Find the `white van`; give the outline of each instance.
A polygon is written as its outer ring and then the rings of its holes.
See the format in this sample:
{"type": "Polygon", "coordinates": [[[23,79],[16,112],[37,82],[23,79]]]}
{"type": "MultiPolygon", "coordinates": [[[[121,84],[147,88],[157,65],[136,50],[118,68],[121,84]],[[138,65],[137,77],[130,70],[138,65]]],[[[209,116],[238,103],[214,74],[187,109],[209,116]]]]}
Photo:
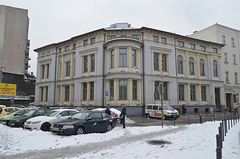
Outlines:
{"type": "MultiPolygon", "coordinates": [[[[149,118],[149,117],[162,118],[162,106],[159,104],[147,104],[145,108],[145,116],[149,118]]],[[[169,105],[163,105],[163,111],[165,120],[166,119],[171,118],[175,118],[173,117],[178,118],[179,116],[179,114],[177,110],[173,108],[169,105]]]]}

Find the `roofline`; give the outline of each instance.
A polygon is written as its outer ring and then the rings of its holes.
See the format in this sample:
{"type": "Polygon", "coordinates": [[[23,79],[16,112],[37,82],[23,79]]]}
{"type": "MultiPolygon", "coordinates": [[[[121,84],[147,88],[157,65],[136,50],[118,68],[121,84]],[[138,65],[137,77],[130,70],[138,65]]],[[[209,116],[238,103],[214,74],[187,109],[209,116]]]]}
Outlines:
{"type": "Polygon", "coordinates": [[[147,27],[144,27],[144,26],[140,28],[119,29],[107,29],[103,28],[99,29],[89,32],[76,36],[70,38],[70,39],[57,43],[53,43],[39,48],[33,50],[36,52],[40,51],[40,50],[45,48],[54,46],[55,47],[64,43],[66,43],[70,41],[75,40],[81,37],[86,36],[89,34],[91,34],[102,31],[106,32],[117,31],[125,31],[142,30],[151,30],[164,33],[166,34],[170,34],[172,36],[176,39],[180,38],[184,39],[188,39],[196,41],[204,42],[205,43],[209,43],[223,47],[224,46],[223,44],[210,41],[203,40],[190,37],[191,36],[185,36],[178,34],[165,31],[151,28],[147,27]]]}

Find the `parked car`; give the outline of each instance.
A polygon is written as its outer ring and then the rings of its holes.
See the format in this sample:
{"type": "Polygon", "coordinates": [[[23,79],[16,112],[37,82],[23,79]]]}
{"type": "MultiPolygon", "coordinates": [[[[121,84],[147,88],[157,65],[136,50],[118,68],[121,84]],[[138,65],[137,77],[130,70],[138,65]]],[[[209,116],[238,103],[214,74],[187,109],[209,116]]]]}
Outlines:
{"type": "Polygon", "coordinates": [[[13,105],[13,107],[25,108],[25,106],[23,105],[13,105]]]}
{"type": "Polygon", "coordinates": [[[14,118],[22,116],[23,114],[31,110],[32,109],[27,108],[24,108],[20,109],[14,112],[8,114],[1,117],[0,118],[0,123],[4,125],[9,125],[9,121],[14,118]]]}
{"type": "Polygon", "coordinates": [[[4,105],[0,105],[0,107],[7,107],[4,105]]]}
{"type": "Polygon", "coordinates": [[[0,117],[4,115],[8,114],[12,112],[14,112],[20,109],[21,108],[15,107],[0,107],[0,117]]]}
{"type": "Polygon", "coordinates": [[[93,133],[104,132],[111,131],[116,125],[116,118],[110,116],[104,112],[96,111],[89,111],[85,112],[80,112],[75,114],[68,119],[63,121],[54,123],[50,130],[52,130],[50,131],[57,134],[70,135],[76,134],[93,133]]]}
{"type": "Polygon", "coordinates": [[[145,116],[149,118],[150,117],[162,118],[162,112],[163,111],[164,115],[165,119],[172,118],[178,118],[179,116],[179,114],[177,110],[173,108],[169,105],[163,105],[163,110],[162,110],[162,107],[160,104],[147,104],[145,107],[145,116]]]}
{"type": "Polygon", "coordinates": [[[73,109],[56,109],[47,113],[46,116],[40,116],[29,119],[25,122],[24,127],[25,129],[34,130],[50,131],[50,128],[54,121],[55,122],[64,120],[68,118],[72,115],[78,112],[77,110],[73,109]]]}
{"type": "Polygon", "coordinates": [[[20,117],[18,117],[14,118],[9,121],[9,126],[14,127],[23,127],[24,123],[29,119],[33,117],[39,116],[43,116],[44,115],[51,110],[49,109],[34,109],[32,110],[31,110],[25,113],[20,117]]]}
{"type": "MultiPolygon", "coordinates": [[[[118,110],[114,108],[110,108],[112,118],[113,117],[118,117],[119,116],[121,112],[118,110]]],[[[97,109],[92,109],[92,111],[104,111],[107,109],[105,108],[95,108],[97,109]]]]}

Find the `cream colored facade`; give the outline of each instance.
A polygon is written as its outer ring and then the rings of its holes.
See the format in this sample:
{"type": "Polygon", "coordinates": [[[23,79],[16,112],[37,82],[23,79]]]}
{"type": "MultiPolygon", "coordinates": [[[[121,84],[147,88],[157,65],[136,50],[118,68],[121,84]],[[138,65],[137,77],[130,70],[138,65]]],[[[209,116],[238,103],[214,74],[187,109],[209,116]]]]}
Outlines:
{"type": "Polygon", "coordinates": [[[129,24],[122,23],[120,29],[118,24],[113,25],[109,28],[96,30],[89,33],[74,37],[66,41],[41,47],[35,50],[38,54],[38,59],[36,89],[36,94],[35,101],[37,105],[44,105],[51,106],[55,105],[62,106],[107,106],[105,105],[119,106],[123,104],[131,106],[140,106],[153,103],[162,103],[176,106],[187,105],[195,111],[199,109],[208,109],[215,106],[215,90],[217,90],[220,97],[217,106],[219,107],[225,104],[223,98],[223,83],[220,66],[221,64],[221,48],[224,45],[196,39],[146,27],[138,28],[131,28],[129,24]],[[164,84],[162,100],[159,91],[159,84],[164,84]],[[203,46],[206,50],[201,50],[203,46]],[[216,69],[212,69],[214,65],[216,69]]]}

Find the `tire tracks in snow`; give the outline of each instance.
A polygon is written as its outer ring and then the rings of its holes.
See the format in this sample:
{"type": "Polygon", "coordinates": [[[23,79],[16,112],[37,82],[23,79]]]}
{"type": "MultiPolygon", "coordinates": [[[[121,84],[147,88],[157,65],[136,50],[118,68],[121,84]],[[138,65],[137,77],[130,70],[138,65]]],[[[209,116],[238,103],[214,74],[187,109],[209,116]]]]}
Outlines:
{"type": "Polygon", "coordinates": [[[74,146],[69,146],[57,149],[39,150],[13,155],[1,155],[1,157],[0,158],[5,159],[49,159],[70,158],[79,156],[79,157],[83,154],[91,152],[96,152],[112,147],[116,146],[120,146],[122,144],[130,143],[144,140],[148,140],[154,138],[158,136],[170,134],[175,133],[179,131],[181,131],[187,128],[186,125],[179,125],[178,127],[161,131],[154,132],[141,134],[139,135],[131,135],[127,129],[123,130],[124,131],[125,131],[123,136],[121,136],[121,139],[113,139],[102,142],[96,143],[89,143],[84,145],[74,146]]]}

